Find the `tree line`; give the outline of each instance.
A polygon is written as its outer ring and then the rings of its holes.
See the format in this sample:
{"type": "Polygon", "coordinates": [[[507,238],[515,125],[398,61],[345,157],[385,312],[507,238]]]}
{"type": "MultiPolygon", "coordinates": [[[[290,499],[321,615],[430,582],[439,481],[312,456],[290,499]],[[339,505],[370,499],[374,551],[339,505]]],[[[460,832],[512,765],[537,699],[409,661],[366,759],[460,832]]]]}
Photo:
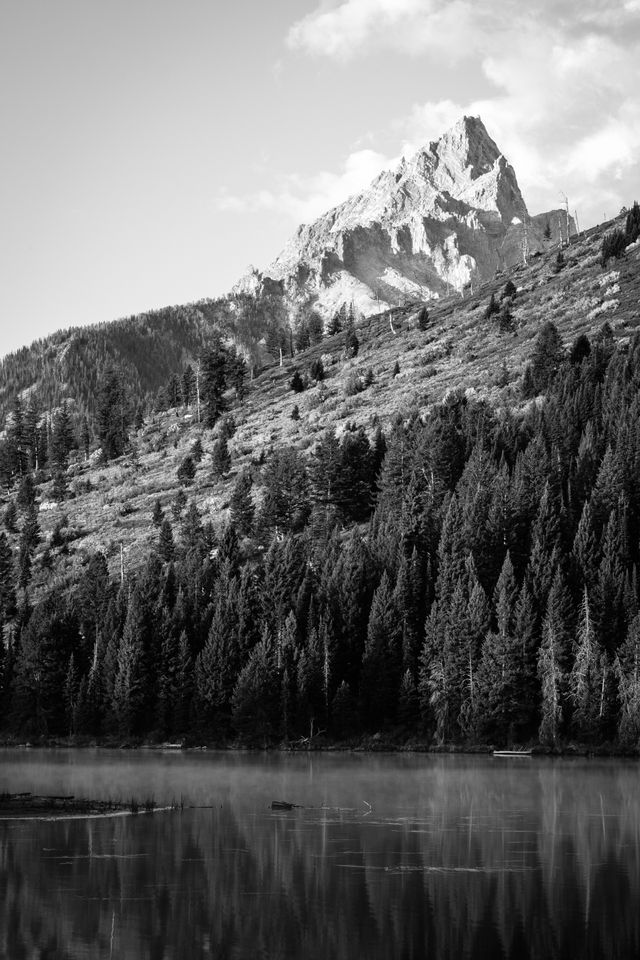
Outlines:
{"type": "MultiPolygon", "coordinates": [[[[322,729],[337,740],[382,730],[435,743],[605,743],[637,748],[640,738],[640,616],[638,603],[640,423],[640,335],[617,344],[607,324],[591,339],[581,336],[565,351],[553,323],[542,326],[522,384],[523,405],[499,410],[456,391],[426,416],[408,415],[384,433],[378,426],[326,433],[308,457],[285,445],[236,476],[230,492],[229,522],[220,531],[205,523],[186,491],[169,516],[155,514],[156,544],[143,571],[114,580],[101,553],[92,556],[72,590],[29,602],[28,572],[21,574],[6,533],[0,534],[0,615],[4,624],[1,722],[8,731],[35,734],[223,741],[241,737],[253,742],[291,741],[322,729]]],[[[26,490],[13,516],[32,559],[38,538],[37,513],[26,490]]],[[[228,386],[223,358],[215,356],[209,371],[213,385],[228,386]]],[[[222,414],[212,389],[213,421],[222,414]]]]}

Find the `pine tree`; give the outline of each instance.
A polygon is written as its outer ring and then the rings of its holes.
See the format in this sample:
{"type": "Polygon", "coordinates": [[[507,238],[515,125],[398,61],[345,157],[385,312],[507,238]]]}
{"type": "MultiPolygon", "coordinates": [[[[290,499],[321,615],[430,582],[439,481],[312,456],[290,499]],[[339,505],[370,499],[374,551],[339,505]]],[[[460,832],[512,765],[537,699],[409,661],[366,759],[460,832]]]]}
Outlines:
{"type": "Polygon", "coordinates": [[[174,409],[178,407],[182,399],[181,383],[177,375],[173,373],[168,381],[165,394],[166,398],[166,404],[169,409],[174,409]]]}
{"type": "Polygon", "coordinates": [[[556,570],[547,605],[547,610],[542,629],[542,640],[538,661],[538,674],[541,686],[542,697],[541,708],[541,721],[539,731],[540,742],[546,745],[555,746],[560,736],[564,719],[564,699],[566,676],[565,667],[568,638],[565,619],[568,601],[560,571],[556,570]]]}
{"type": "Polygon", "coordinates": [[[18,582],[21,588],[26,588],[31,578],[33,556],[36,548],[41,539],[37,508],[34,504],[26,514],[20,539],[18,555],[18,582]]]}
{"type": "Polygon", "coordinates": [[[68,464],[69,453],[76,446],[76,442],[72,423],[67,404],[65,400],[54,419],[51,437],[51,452],[50,459],[59,470],[65,470],[68,464]]]}
{"type": "Polygon", "coordinates": [[[574,663],[569,676],[569,695],[573,705],[571,728],[574,735],[582,742],[590,742],[597,738],[606,719],[606,700],[608,669],[605,657],[597,641],[591,613],[588,592],[585,586],[582,600],[579,625],[576,639],[574,663]]]}
{"type": "Polygon", "coordinates": [[[119,457],[124,452],[128,439],[128,433],[131,415],[121,374],[114,368],[109,368],[103,372],[96,404],[96,433],[101,445],[103,459],[109,460],[119,457]]]}
{"type": "Polygon", "coordinates": [[[0,532],[0,647],[3,646],[2,639],[1,627],[15,612],[15,596],[13,562],[13,555],[9,541],[4,532],[0,532]]]}
{"type": "Polygon", "coordinates": [[[355,319],[353,311],[353,305],[351,305],[345,327],[344,355],[347,359],[356,357],[359,350],[359,341],[355,329],[355,319]]]}
{"type": "Polygon", "coordinates": [[[188,364],[183,373],[181,383],[181,397],[183,405],[188,408],[191,404],[195,396],[196,386],[196,379],[192,366],[188,364]]]}
{"type": "Polygon", "coordinates": [[[279,712],[280,686],[276,664],[273,640],[265,628],[262,638],[250,653],[247,663],[240,672],[234,688],[232,700],[234,725],[240,732],[253,737],[259,737],[264,741],[271,739],[278,731],[280,720],[279,712]]]}
{"type": "Polygon", "coordinates": [[[158,549],[160,555],[164,562],[169,563],[174,559],[175,553],[175,546],[172,528],[170,521],[165,517],[160,524],[159,532],[158,549]]]}
{"type": "Polygon", "coordinates": [[[304,391],[305,387],[305,383],[299,371],[295,369],[291,378],[289,382],[290,389],[295,393],[299,393],[304,391]]]}
{"type": "Polygon", "coordinates": [[[156,528],[160,527],[164,518],[164,512],[163,512],[160,500],[156,500],[152,514],[152,520],[153,524],[156,528]]]}
{"type": "Polygon", "coordinates": [[[226,408],[224,394],[226,387],[226,369],[225,354],[219,341],[203,356],[201,364],[201,392],[204,404],[205,422],[208,427],[213,427],[226,408]]]}
{"type": "Polygon", "coordinates": [[[7,531],[13,534],[17,532],[17,509],[14,501],[10,500],[4,512],[4,524],[7,531]]]}
{"type": "Polygon", "coordinates": [[[486,308],[484,316],[488,321],[495,314],[499,312],[500,308],[499,304],[498,304],[494,293],[492,293],[490,299],[489,303],[486,308]]]}
{"type": "Polygon", "coordinates": [[[393,592],[387,573],[385,572],[373,597],[367,631],[367,639],[363,655],[360,691],[363,717],[369,726],[376,726],[386,720],[393,720],[398,694],[402,657],[398,612],[395,606],[393,592]]]}
{"type": "Polygon", "coordinates": [[[185,553],[187,555],[198,552],[202,546],[204,535],[200,514],[194,500],[189,505],[182,520],[182,530],[181,530],[185,553]]]}
{"type": "Polygon", "coordinates": [[[472,729],[478,735],[494,738],[501,743],[515,739],[521,714],[522,683],[526,666],[524,653],[516,628],[516,612],[518,593],[510,556],[507,552],[494,594],[497,631],[487,633],[482,644],[482,650],[477,672],[476,696],[475,709],[471,715],[473,723],[472,729]]]}
{"type": "Polygon", "coordinates": [[[219,438],[214,444],[212,452],[212,468],[214,477],[219,478],[225,476],[229,471],[231,467],[231,459],[226,438],[219,438]]]}
{"type": "Polygon", "coordinates": [[[423,332],[428,329],[429,321],[429,315],[427,307],[424,304],[420,309],[418,314],[417,323],[418,329],[423,332]]]}
{"type": "Polygon", "coordinates": [[[127,615],[121,640],[118,646],[113,692],[113,707],[120,735],[126,737],[139,735],[144,731],[145,707],[148,703],[150,692],[143,638],[148,628],[147,612],[143,603],[140,591],[136,586],[129,601],[127,615]]]}
{"type": "Polygon", "coordinates": [[[183,485],[188,486],[192,484],[196,474],[196,466],[191,456],[187,455],[182,461],[178,469],[177,474],[178,479],[183,485]]]}
{"type": "Polygon", "coordinates": [[[262,530],[267,531],[277,528],[278,532],[299,530],[305,525],[309,512],[308,478],[304,464],[295,450],[286,446],[275,450],[263,468],[262,477],[264,492],[258,523],[262,530]]]}
{"type": "Polygon", "coordinates": [[[251,493],[253,484],[250,471],[245,469],[237,477],[230,499],[230,519],[240,536],[249,536],[252,531],[255,510],[251,493]]]}
{"type": "Polygon", "coordinates": [[[620,743],[626,746],[637,748],[640,741],[640,615],[636,615],[630,625],[624,642],[618,651],[615,663],[615,670],[618,680],[618,693],[620,708],[618,724],[618,735],[620,743]]]}

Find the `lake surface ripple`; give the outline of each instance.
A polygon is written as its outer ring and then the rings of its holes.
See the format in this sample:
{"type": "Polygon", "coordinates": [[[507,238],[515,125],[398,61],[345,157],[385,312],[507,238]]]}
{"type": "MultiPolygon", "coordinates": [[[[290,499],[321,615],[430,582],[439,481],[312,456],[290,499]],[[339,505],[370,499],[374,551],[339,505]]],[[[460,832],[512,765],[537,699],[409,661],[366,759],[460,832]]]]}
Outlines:
{"type": "Polygon", "coordinates": [[[0,790],[118,799],[153,797],[158,804],[183,799],[185,810],[115,818],[0,822],[0,960],[72,958],[169,960],[285,958],[347,960],[548,958],[626,960],[640,956],[640,767],[634,762],[407,755],[186,753],[35,750],[0,750],[0,790]],[[291,811],[270,810],[271,800],[288,800],[302,806],[291,811]]]}

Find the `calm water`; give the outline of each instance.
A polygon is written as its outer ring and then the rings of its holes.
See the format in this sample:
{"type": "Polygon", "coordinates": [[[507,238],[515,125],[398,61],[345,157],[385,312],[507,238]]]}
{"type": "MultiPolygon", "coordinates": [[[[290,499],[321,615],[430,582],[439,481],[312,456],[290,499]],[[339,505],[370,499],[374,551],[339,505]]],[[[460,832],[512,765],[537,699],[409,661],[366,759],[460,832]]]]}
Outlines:
{"type": "Polygon", "coordinates": [[[634,763],[448,757],[235,755],[29,750],[0,752],[0,789],[118,798],[153,795],[159,802],[184,797],[185,811],[107,819],[0,823],[0,958],[149,958],[153,960],[222,958],[349,958],[452,958],[635,958],[640,956],[640,766],[634,763]],[[283,798],[304,805],[304,809],[281,813],[269,810],[270,800],[283,798]]]}

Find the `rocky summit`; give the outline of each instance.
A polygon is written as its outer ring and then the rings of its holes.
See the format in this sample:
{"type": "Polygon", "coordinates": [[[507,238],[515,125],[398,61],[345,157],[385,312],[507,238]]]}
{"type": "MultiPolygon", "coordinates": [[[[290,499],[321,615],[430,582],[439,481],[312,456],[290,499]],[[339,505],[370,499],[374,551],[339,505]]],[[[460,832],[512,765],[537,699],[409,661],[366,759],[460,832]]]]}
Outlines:
{"type": "Polygon", "coordinates": [[[497,272],[523,260],[523,254],[539,252],[574,230],[573,222],[562,209],[531,216],[520,191],[515,172],[478,117],[463,117],[449,131],[408,159],[403,158],[396,169],[382,172],[364,192],[353,196],[309,225],[302,225],[278,257],[263,274],[256,271],[243,279],[236,289],[256,293],[270,280],[278,281],[292,305],[313,302],[322,316],[329,317],[343,305],[352,303],[362,315],[370,315],[413,299],[434,299],[493,277],[497,272]]]}

